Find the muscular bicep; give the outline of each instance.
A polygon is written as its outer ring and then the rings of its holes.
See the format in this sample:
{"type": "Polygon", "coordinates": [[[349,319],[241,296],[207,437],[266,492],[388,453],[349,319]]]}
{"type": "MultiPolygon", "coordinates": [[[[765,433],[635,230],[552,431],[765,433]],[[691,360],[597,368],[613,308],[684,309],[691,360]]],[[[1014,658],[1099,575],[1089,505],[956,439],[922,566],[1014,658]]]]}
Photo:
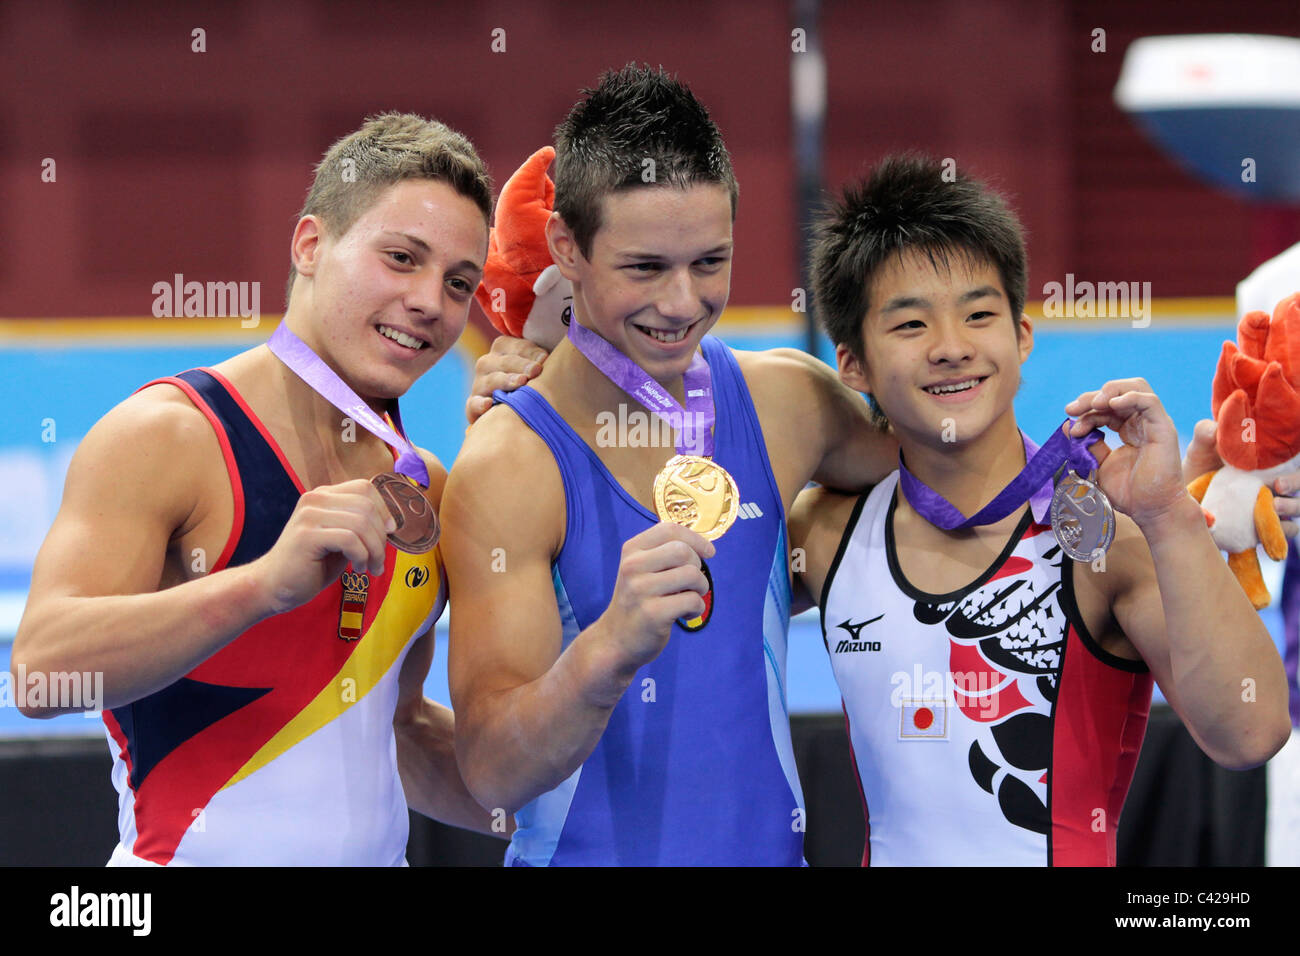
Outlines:
{"type": "Polygon", "coordinates": [[[837,373],[818,359],[797,349],[779,349],[760,353],[737,353],[759,414],[774,469],[788,505],[809,480],[847,492],[863,491],[897,467],[897,442],[875,422],[865,398],[840,382],[837,373]]]}
{"type": "Polygon", "coordinates": [[[814,480],[827,487],[845,492],[860,492],[877,483],[898,467],[898,447],[896,439],[874,415],[865,397],[842,383],[835,374],[826,369],[824,374],[819,372],[816,377],[824,417],[830,422],[828,434],[835,437],[826,443],[823,457],[814,474],[814,480]]]}
{"type": "Polygon", "coordinates": [[[451,615],[449,681],[453,704],[461,718],[473,719],[476,706],[486,698],[536,680],[550,668],[561,652],[561,626],[551,575],[551,558],[555,548],[556,507],[563,515],[563,492],[548,451],[520,457],[518,444],[508,456],[497,454],[497,442],[471,440],[453,469],[442,500],[444,523],[442,546],[448,574],[451,615]],[[519,481],[520,474],[530,475],[527,482],[519,481]]]}
{"type": "MultiPolygon", "coordinates": [[[[137,594],[159,588],[169,544],[197,512],[198,498],[195,460],[210,455],[221,461],[215,436],[196,409],[140,395],[113,410],[86,435],[69,465],[61,507],[34,564],[29,610],[51,597],[137,594]]],[[[219,556],[207,555],[208,564],[219,556]]]]}
{"type": "Polygon", "coordinates": [[[789,527],[792,552],[792,563],[813,605],[819,606],[827,575],[857,497],[843,494],[819,487],[809,487],[799,494],[790,513],[789,527]]]}
{"type": "Polygon", "coordinates": [[[400,721],[422,702],[424,684],[429,674],[435,652],[435,624],[413,642],[404,659],[399,673],[398,684],[398,698],[395,717],[395,721],[400,721]]]}
{"type": "Polygon", "coordinates": [[[1177,694],[1173,687],[1164,608],[1158,580],[1150,551],[1142,534],[1127,516],[1117,515],[1117,535],[1102,564],[1075,563],[1074,572],[1079,606],[1094,637],[1104,650],[1120,658],[1144,661],[1171,705],[1177,707],[1177,694]]]}

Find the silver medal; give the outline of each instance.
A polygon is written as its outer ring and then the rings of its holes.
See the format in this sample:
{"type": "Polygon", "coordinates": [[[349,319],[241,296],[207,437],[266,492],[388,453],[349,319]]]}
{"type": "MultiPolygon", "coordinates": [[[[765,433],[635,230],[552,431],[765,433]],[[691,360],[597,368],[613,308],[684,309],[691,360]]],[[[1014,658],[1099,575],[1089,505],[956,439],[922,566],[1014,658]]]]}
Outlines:
{"type": "Polygon", "coordinates": [[[1063,551],[1076,561],[1091,562],[1106,551],[1113,542],[1116,522],[1113,508],[1103,491],[1092,481],[1069,470],[1056,484],[1050,507],[1050,521],[1053,532],[1063,551]]]}

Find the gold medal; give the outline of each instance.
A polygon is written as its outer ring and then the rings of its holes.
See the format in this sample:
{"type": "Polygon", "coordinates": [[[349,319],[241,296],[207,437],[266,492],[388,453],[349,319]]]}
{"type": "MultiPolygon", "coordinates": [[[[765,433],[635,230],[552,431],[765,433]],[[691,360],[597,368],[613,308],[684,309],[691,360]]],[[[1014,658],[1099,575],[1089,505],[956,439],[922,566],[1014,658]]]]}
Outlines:
{"type": "Polygon", "coordinates": [[[654,486],[655,509],[661,519],[682,525],[711,540],[719,539],[735,521],[740,503],[739,494],[735,481],[725,469],[710,459],[692,455],[677,455],[668,461],[656,478],[654,486]]]}

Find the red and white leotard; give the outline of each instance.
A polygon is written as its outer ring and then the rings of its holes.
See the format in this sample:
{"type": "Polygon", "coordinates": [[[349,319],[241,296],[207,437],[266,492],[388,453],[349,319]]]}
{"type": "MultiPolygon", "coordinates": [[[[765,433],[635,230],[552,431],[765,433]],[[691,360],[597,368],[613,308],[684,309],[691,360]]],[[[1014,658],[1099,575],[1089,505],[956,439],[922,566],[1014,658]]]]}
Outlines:
{"type": "Polygon", "coordinates": [[[897,471],[858,500],[823,588],[822,629],[842,698],[867,818],[865,865],[1115,865],[1116,828],[1144,734],[1153,681],[1144,664],[1107,654],[1090,636],[1076,606],[1070,565],[1047,525],[1036,523],[1029,509],[994,563],[971,585],[945,595],[926,594],[906,580],[899,566],[891,527],[898,477],[897,471]]]}

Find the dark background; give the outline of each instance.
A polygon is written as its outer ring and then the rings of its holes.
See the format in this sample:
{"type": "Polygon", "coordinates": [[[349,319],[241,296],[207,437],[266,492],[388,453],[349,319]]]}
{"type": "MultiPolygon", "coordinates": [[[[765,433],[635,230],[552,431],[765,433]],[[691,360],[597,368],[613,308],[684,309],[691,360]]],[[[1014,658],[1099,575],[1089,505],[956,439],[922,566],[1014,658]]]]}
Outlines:
{"type": "MultiPolygon", "coordinates": [[[[1220,769],[1203,756],[1168,706],[1155,706],[1129,797],[1118,825],[1118,863],[1122,866],[1261,866],[1264,861],[1265,769],[1237,773],[1220,769]]],[[[116,796],[109,781],[110,757],[102,739],[0,741],[0,866],[103,866],[117,842],[116,796]]],[[[806,859],[812,866],[858,866],[862,858],[865,830],[861,799],[851,767],[842,715],[796,716],[792,720],[793,743],[807,806],[806,859]]],[[[411,865],[500,866],[506,845],[502,840],[451,828],[412,813],[407,857],[411,865]]]]}
{"type": "MultiPolygon", "coordinates": [[[[148,316],[153,282],[179,271],[192,278],[263,282],[265,312],[279,311],[291,228],[309,182],[308,172],[332,140],[353,130],[366,114],[394,108],[434,115],[475,141],[499,184],[551,133],[577,95],[604,70],[634,60],[664,65],[690,83],[724,131],[741,185],[732,302],[741,305],[788,305],[797,274],[789,85],[793,20],[790,5],[779,0],[665,0],[587,4],[554,0],[519,2],[257,2],[196,3],[47,0],[0,5],[0,316],[148,316]],[[40,162],[57,161],[57,184],[41,183],[40,162]],[[192,29],[206,30],[206,53],[191,52],[192,29]],[[505,30],[505,53],[490,50],[496,28],[505,30]]],[[[1250,4],[1181,0],[1071,2],[1044,0],[825,0],[820,18],[827,66],[826,183],[836,186],[888,151],[917,148],[947,158],[1011,191],[1029,232],[1031,291],[1072,271],[1080,281],[1151,281],[1154,297],[1227,295],[1251,268],[1300,238],[1297,213],[1249,206],[1200,186],[1147,143],[1113,104],[1112,91],[1130,40],[1145,34],[1213,32],[1297,33],[1300,9],[1294,0],[1258,0],[1250,4]],[[1095,28],[1106,30],[1106,52],[1091,52],[1095,28]]]]}

